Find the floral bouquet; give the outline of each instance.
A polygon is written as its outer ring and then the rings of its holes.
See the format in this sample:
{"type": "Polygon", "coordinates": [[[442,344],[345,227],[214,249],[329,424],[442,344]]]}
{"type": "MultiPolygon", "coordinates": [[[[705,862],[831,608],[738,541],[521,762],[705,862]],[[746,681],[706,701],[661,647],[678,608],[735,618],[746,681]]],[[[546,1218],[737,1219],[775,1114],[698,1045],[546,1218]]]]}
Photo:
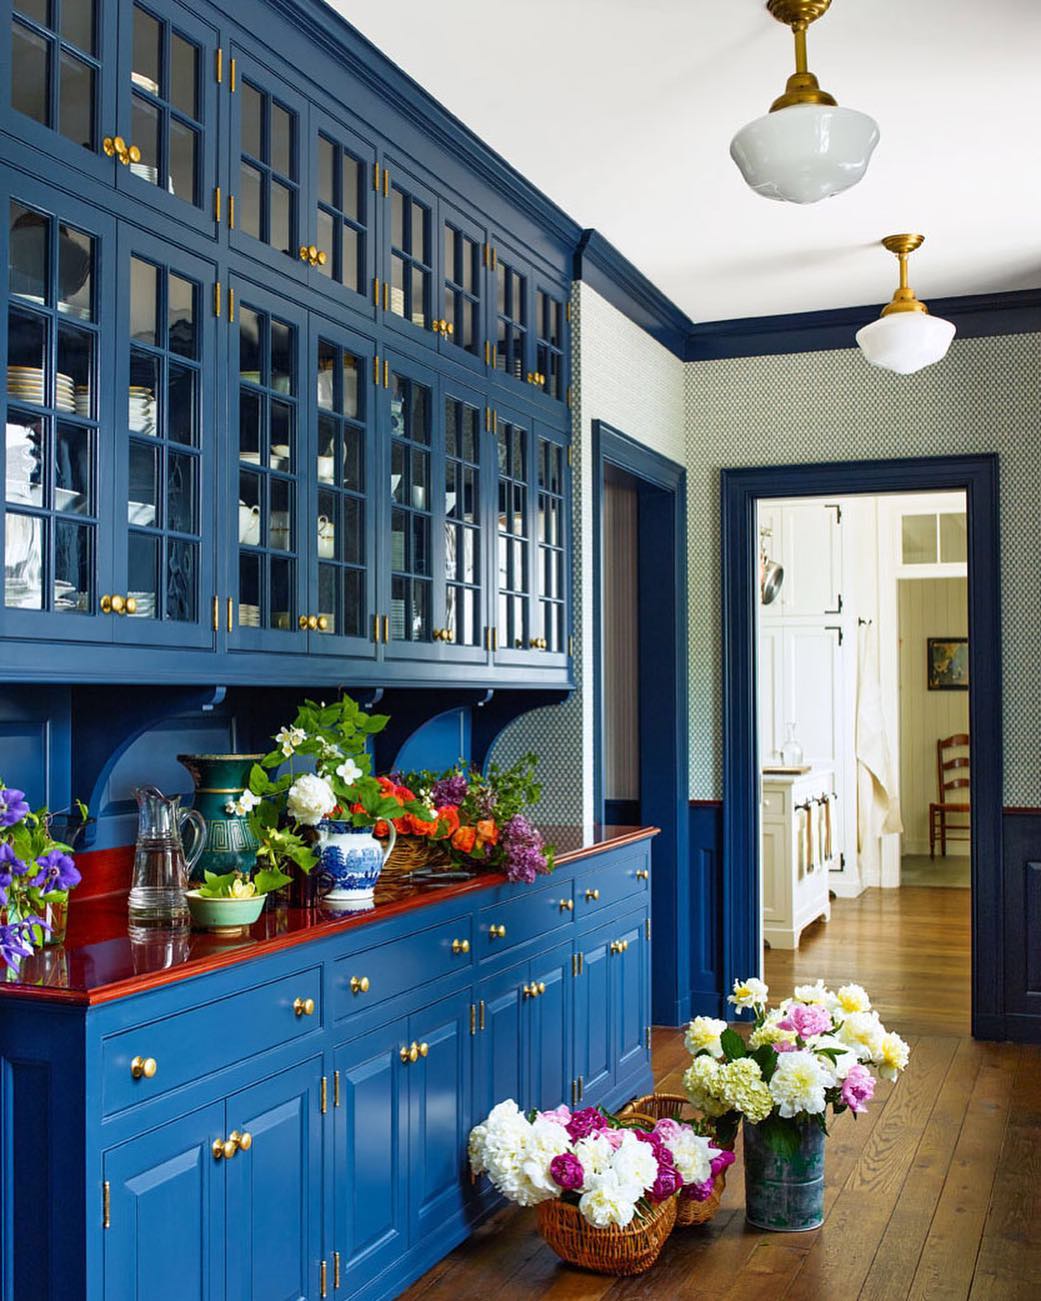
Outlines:
{"type": "Polygon", "coordinates": [[[849,983],[832,992],[820,981],[799,986],[777,1008],[767,1008],[768,988],[761,980],[736,981],[728,1002],[753,1014],[754,1023],[747,1041],[723,1021],[699,1016],[688,1027],[684,1042],[694,1058],[684,1076],[684,1086],[691,1103],[711,1119],[722,1141],[732,1143],[740,1122],[744,1120],[747,1218],[767,1228],[810,1228],[822,1219],[823,1140],[827,1133],[827,1111],[862,1113],[873,1096],[878,1075],[892,1081],[906,1068],[910,1052],[903,1038],[885,1028],[863,987],[849,983]],[[790,1199],[777,1201],[777,1191],[792,1170],[790,1199]],[[762,1185],[774,1184],[770,1208],[762,1185]]]}
{"type": "MultiPolygon", "coordinates": [[[[50,833],[50,816],[45,808],[32,813],[22,790],[7,787],[0,781],[0,960],[10,972],[17,973],[22,960],[49,937],[55,942],[62,941],[64,928],[64,912],[69,892],[80,882],[81,876],[73,861],[70,846],[53,838],[50,833]]],[[[86,822],[87,808],[82,803],[78,806],[81,820],[86,822]]]]}
{"type": "MultiPolygon", "coordinates": [[[[541,788],[535,777],[536,757],[530,753],[506,769],[491,763],[487,774],[462,763],[442,773],[424,771],[397,775],[394,792],[405,803],[418,800],[423,810],[393,820],[398,835],[419,838],[441,852],[452,866],[472,872],[476,870],[503,871],[510,881],[530,883],[553,870],[553,852],[530,821],[526,812],[540,800],[541,788]]],[[[386,825],[377,823],[373,833],[378,837],[387,835],[386,825]]]]}

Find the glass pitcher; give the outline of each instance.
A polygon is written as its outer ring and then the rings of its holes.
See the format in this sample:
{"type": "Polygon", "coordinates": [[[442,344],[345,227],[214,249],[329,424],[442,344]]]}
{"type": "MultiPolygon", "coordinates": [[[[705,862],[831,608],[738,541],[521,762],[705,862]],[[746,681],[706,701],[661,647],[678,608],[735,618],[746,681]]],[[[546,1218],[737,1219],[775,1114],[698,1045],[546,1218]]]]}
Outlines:
{"type": "Polygon", "coordinates": [[[134,789],[139,811],[139,823],[129,903],[130,932],[185,927],[189,924],[189,914],[185,898],[190,870],[202,852],[206,841],[206,824],[201,814],[194,809],[180,809],[180,796],[168,797],[151,785],[134,789]],[[182,827],[191,823],[193,838],[187,857],[182,838],[182,827]]]}

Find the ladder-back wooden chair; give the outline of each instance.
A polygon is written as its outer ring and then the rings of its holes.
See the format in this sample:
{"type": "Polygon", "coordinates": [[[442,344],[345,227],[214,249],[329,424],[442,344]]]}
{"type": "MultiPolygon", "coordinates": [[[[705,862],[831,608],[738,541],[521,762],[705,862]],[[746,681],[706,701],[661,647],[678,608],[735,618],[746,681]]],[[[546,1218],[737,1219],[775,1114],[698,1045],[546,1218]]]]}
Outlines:
{"type": "Polygon", "coordinates": [[[968,734],[955,734],[937,741],[938,801],[930,803],[929,814],[930,858],[935,858],[936,841],[940,841],[941,855],[946,855],[948,840],[970,840],[970,804],[968,799],[970,784],[970,738],[968,734]],[[959,820],[961,815],[966,815],[964,821],[959,820]],[[955,821],[948,820],[953,813],[955,821]]]}

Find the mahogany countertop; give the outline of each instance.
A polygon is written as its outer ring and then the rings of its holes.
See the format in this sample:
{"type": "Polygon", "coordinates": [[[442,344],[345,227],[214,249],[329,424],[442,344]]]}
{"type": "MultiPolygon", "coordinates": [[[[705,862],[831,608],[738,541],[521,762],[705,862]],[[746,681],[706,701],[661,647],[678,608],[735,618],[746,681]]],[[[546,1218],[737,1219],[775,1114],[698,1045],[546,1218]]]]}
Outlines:
{"type": "MultiPolygon", "coordinates": [[[[359,913],[345,913],[323,908],[304,909],[271,903],[246,934],[230,937],[189,929],[142,942],[131,941],[127,931],[127,892],[123,890],[71,901],[65,945],[41,949],[22,963],[17,981],[0,981],[0,997],[18,996],[79,1005],[96,1005],[301,944],[505,883],[504,875],[485,872],[469,880],[442,886],[416,885],[403,878],[378,882],[375,909],[359,913]]],[[[555,846],[557,866],[565,866],[600,852],[657,835],[657,828],[600,825],[585,829],[575,826],[543,826],[545,842],[555,846]]]]}

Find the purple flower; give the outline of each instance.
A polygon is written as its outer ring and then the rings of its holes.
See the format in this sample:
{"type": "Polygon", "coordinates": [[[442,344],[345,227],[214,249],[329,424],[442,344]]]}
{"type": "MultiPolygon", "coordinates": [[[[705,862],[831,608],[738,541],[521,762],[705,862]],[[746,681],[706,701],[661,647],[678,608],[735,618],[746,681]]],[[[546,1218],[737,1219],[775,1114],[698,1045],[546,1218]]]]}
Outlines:
{"type": "Polygon", "coordinates": [[[681,1196],[687,1199],[703,1202],[709,1199],[713,1195],[715,1180],[711,1177],[701,1183],[687,1185],[682,1189],[681,1196]]]}
{"type": "Polygon", "coordinates": [[[549,870],[540,834],[523,814],[516,814],[503,824],[500,841],[504,854],[504,867],[508,879],[532,884],[538,874],[545,874],[549,870]]]}
{"type": "Polygon", "coordinates": [[[30,884],[47,892],[69,890],[79,883],[82,878],[72,859],[61,850],[55,849],[36,859],[36,865],[40,870],[31,880],[30,884]]]}
{"type": "Polygon", "coordinates": [[[10,843],[3,842],[0,846],[0,885],[9,886],[14,875],[23,875],[27,870],[27,865],[17,857],[10,843]]]}
{"type": "Polygon", "coordinates": [[[735,1162],[736,1158],[734,1152],[728,1149],[719,1149],[716,1156],[711,1158],[711,1170],[713,1178],[735,1162]]]}
{"type": "Polygon", "coordinates": [[[608,1128],[607,1118],[595,1107],[590,1107],[574,1112],[566,1128],[571,1141],[576,1142],[595,1132],[601,1132],[608,1128]]]}
{"type": "Polygon", "coordinates": [[[10,826],[22,820],[31,811],[25,799],[25,792],[14,788],[0,788],[0,826],[10,826]]]}
{"type": "Polygon", "coordinates": [[[671,1155],[666,1148],[663,1138],[656,1132],[650,1132],[638,1129],[634,1131],[638,1140],[645,1142],[652,1146],[655,1156],[659,1163],[671,1161],[671,1155]]]}
{"type": "Polygon", "coordinates": [[[469,785],[466,777],[461,774],[455,774],[439,779],[433,784],[431,795],[432,801],[435,807],[442,807],[446,805],[457,807],[462,804],[469,791],[469,785]]]}
{"type": "Polygon", "coordinates": [[[663,1202],[680,1191],[683,1186],[683,1178],[675,1166],[667,1162],[659,1161],[658,1175],[648,1194],[649,1199],[655,1203],[663,1202]]]}
{"type": "Polygon", "coordinates": [[[17,973],[23,958],[33,953],[32,928],[38,926],[49,932],[50,928],[40,917],[31,916],[19,921],[5,925],[0,923],[0,961],[17,973]]]}
{"type": "Polygon", "coordinates": [[[563,1190],[578,1190],[582,1185],[585,1178],[583,1166],[578,1158],[572,1153],[563,1153],[553,1158],[550,1164],[550,1172],[552,1177],[563,1190]]]}
{"type": "Polygon", "coordinates": [[[866,1104],[872,1099],[875,1087],[875,1079],[863,1064],[857,1063],[851,1067],[842,1085],[841,1092],[842,1101],[855,1113],[862,1113],[867,1111],[866,1104]]]}
{"type": "Polygon", "coordinates": [[[778,1028],[796,1032],[804,1041],[815,1035],[822,1034],[832,1029],[832,1018],[827,1009],[817,1005],[794,1004],[789,1009],[785,1018],[777,1023],[778,1028]]]}

